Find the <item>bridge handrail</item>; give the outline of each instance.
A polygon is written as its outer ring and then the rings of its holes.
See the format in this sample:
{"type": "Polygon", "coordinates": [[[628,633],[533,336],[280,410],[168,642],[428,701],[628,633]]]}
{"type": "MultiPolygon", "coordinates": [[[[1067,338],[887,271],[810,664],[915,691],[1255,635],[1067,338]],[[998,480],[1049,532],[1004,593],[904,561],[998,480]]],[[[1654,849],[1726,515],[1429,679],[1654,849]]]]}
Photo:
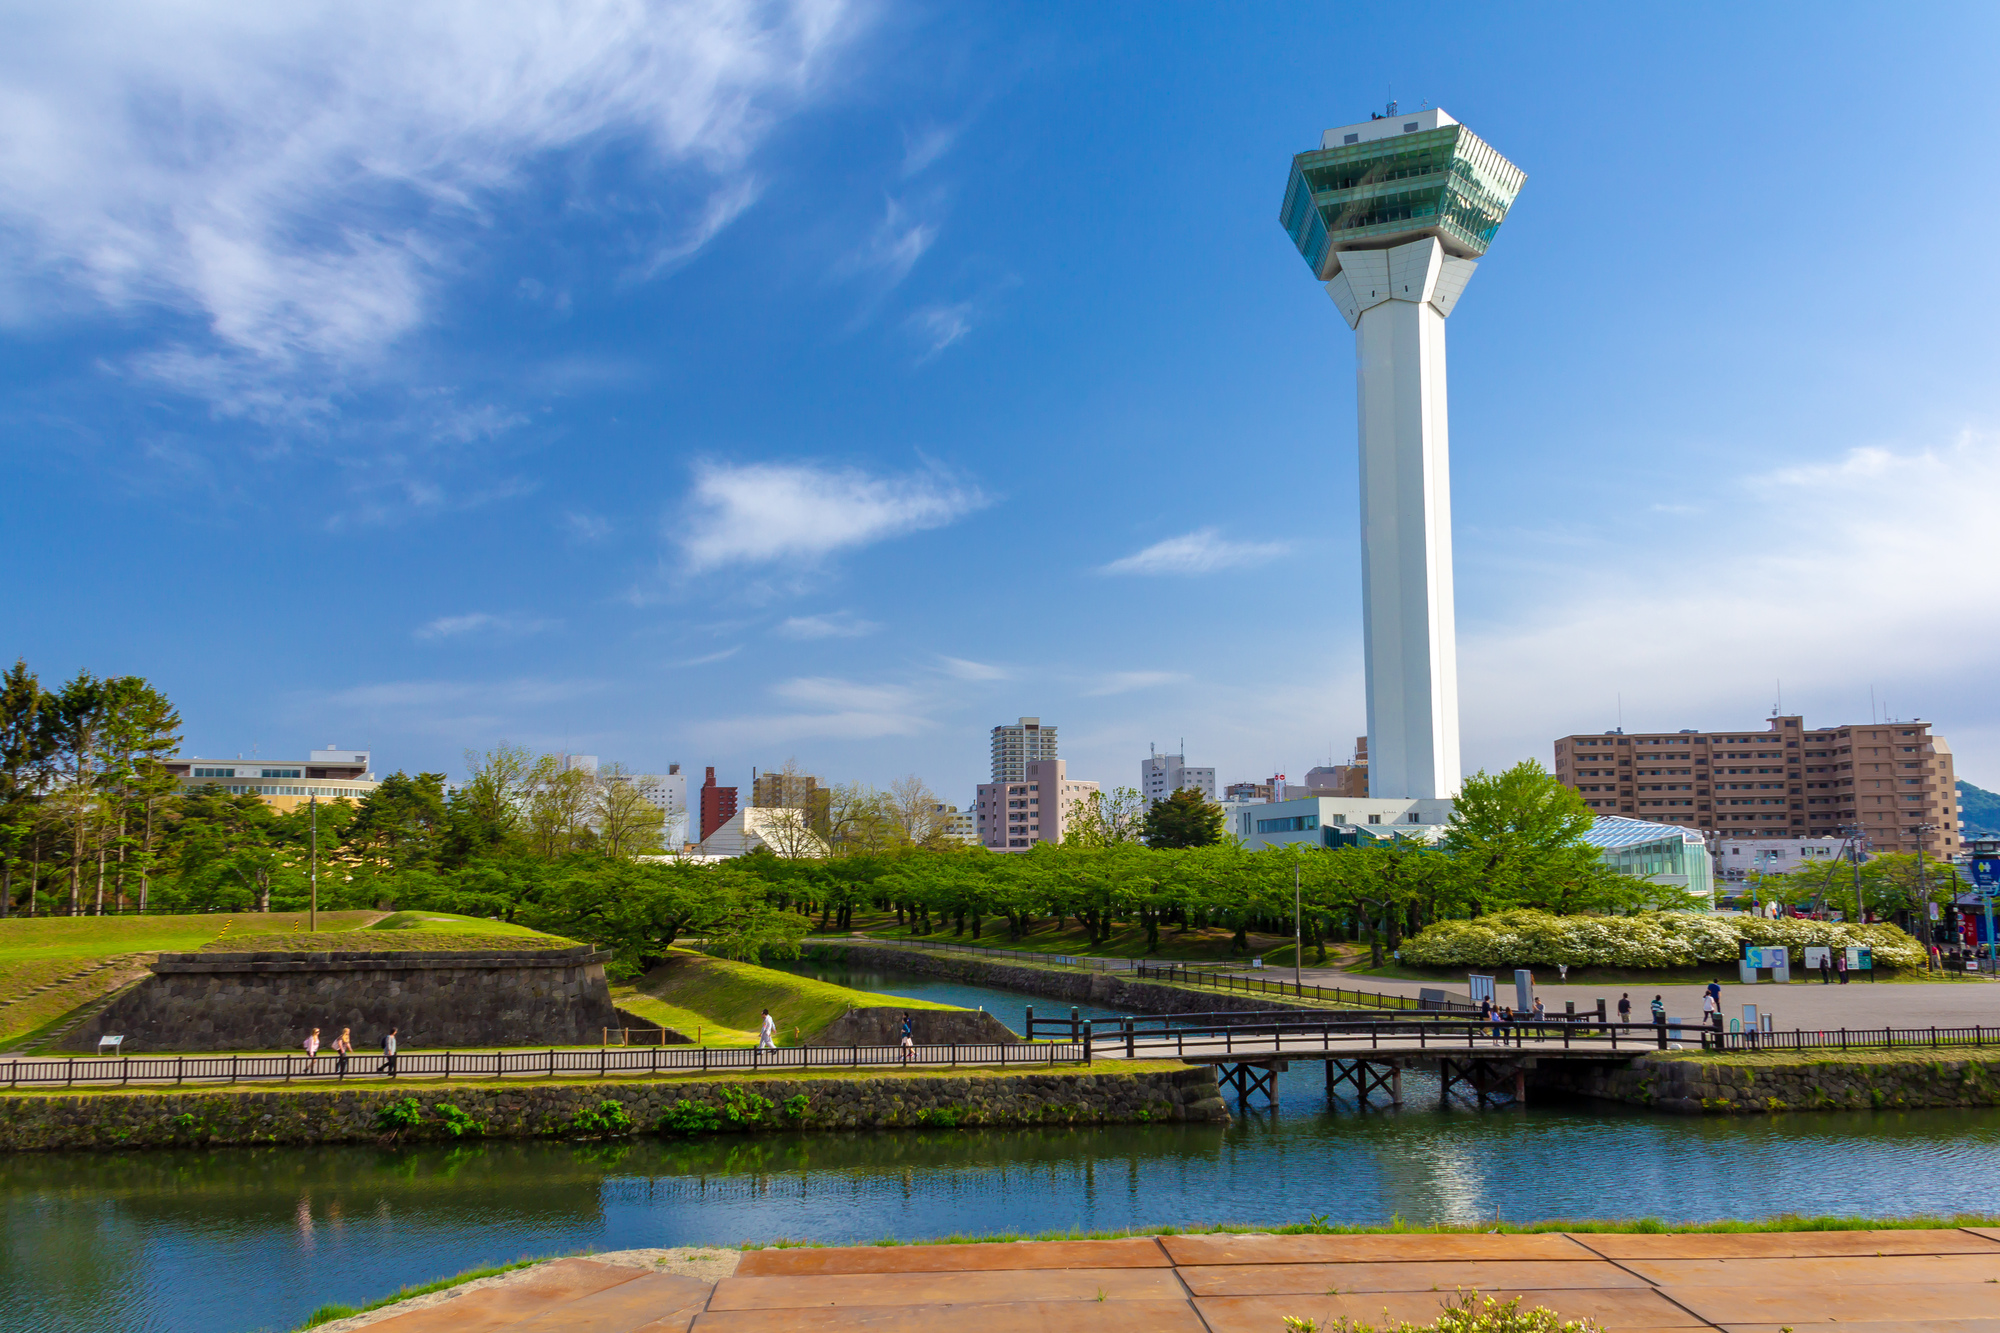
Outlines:
{"type": "Polygon", "coordinates": [[[804,1046],[773,1049],[689,1046],[399,1053],[390,1067],[385,1056],[373,1052],[351,1056],[344,1074],[335,1055],[257,1055],[76,1057],[11,1059],[6,1070],[9,1087],[141,1082],[332,1081],[388,1077],[481,1077],[687,1073],[766,1069],[881,1066],[1044,1065],[1087,1064],[1091,1059],[1091,1044],[1080,1042],[961,1043],[917,1046],[906,1054],[899,1046],[804,1046]]]}
{"type": "Polygon", "coordinates": [[[1297,982],[1285,982],[1209,971],[1184,965],[1141,961],[1134,970],[1140,977],[1250,994],[1284,995],[1387,1009],[1426,1011],[1426,1005],[1440,1005],[1442,1012],[1477,1012],[1477,1005],[1447,998],[1441,1001],[1426,1001],[1419,997],[1297,982]]]}

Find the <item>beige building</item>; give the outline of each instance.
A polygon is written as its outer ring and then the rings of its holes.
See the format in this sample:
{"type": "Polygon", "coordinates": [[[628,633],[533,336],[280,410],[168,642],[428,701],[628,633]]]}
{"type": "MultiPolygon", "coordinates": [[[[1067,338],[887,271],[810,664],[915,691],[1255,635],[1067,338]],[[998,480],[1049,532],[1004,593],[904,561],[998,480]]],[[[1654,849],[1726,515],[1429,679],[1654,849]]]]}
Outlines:
{"type": "Polygon", "coordinates": [[[1099,793],[1097,782],[1067,780],[1064,762],[1057,758],[1026,762],[1021,780],[978,784],[974,816],[979,843],[996,852],[1021,852],[1040,842],[1062,842],[1067,823],[1070,802],[1099,793]]]}
{"type": "Polygon", "coordinates": [[[1052,760],[1058,757],[1057,729],[1053,724],[1043,725],[1038,717],[1020,717],[1014,725],[997,725],[991,729],[991,782],[996,783],[1018,783],[1025,780],[1025,765],[1037,760],[1052,760]]]}
{"type": "Polygon", "coordinates": [[[370,769],[371,752],[330,749],[311,751],[305,760],[222,760],[177,756],[166,760],[162,767],[179,778],[183,793],[213,785],[232,795],[256,794],[281,813],[297,809],[315,795],[321,801],[348,799],[357,802],[378,786],[370,769]]]}
{"type": "Polygon", "coordinates": [[[1688,827],[1729,839],[1863,837],[1875,852],[1916,852],[1917,848],[1945,858],[1958,852],[1955,780],[1950,746],[1922,720],[1806,728],[1801,716],[1771,717],[1766,731],[1570,735],[1554,742],[1555,775],[1599,812],[1688,827]]]}

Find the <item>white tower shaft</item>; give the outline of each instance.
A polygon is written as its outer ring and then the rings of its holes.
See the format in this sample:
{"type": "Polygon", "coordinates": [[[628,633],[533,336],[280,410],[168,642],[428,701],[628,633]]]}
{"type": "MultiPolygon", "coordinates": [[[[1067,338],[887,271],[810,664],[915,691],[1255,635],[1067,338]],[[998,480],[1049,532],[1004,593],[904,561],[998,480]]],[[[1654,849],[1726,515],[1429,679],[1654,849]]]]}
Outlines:
{"type": "Polygon", "coordinates": [[[1461,781],[1451,538],[1444,322],[1477,264],[1447,255],[1436,239],[1428,237],[1390,249],[1342,252],[1339,271],[1325,287],[1356,333],[1364,621],[1370,794],[1397,798],[1452,798],[1461,781]]]}

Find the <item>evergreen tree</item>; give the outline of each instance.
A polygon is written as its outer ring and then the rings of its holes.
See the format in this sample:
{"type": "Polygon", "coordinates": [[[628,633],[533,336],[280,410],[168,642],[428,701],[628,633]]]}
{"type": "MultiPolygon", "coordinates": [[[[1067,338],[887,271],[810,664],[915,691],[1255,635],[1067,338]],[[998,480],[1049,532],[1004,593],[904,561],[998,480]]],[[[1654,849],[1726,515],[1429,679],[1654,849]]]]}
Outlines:
{"type": "Polygon", "coordinates": [[[1142,836],[1147,846],[1164,849],[1182,849],[1207,846],[1220,842],[1224,834],[1225,815],[1220,806],[1208,801],[1197,791],[1181,787],[1166,799],[1156,802],[1145,814],[1142,825],[1142,836]]]}

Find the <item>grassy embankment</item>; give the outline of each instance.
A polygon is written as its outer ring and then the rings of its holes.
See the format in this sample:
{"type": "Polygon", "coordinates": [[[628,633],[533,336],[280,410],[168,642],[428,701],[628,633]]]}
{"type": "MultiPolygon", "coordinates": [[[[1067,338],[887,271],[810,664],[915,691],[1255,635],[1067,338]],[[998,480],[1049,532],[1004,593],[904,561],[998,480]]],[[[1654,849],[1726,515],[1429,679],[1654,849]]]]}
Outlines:
{"type": "MultiPolygon", "coordinates": [[[[305,913],[215,914],[130,917],[16,917],[0,921],[0,1047],[15,1046],[57,1026],[75,1009],[94,1002],[129,980],[139,966],[136,956],[167,952],[196,951],[221,936],[242,933],[247,925],[263,932],[303,930],[305,913]]],[[[374,912],[320,913],[319,924],[324,931],[352,931],[382,915],[374,912]]]]}
{"type": "Polygon", "coordinates": [[[619,1007],[711,1046],[755,1046],[762,1013],[767,1007],[778,1021],[779,1045],[801,1045],[851,1009],[891,1007],[901,1009],[948,1010],[954,1006],[858,991],[794,974],[676,949],[667,960],[630,985],[613,987],[612,998],[619,1007]]]}
{"type": "Polygon", "coordinates": [[[569,944],[506,923],[440,913],[399,913],[387,916],[377,911],[319,912],[316,933],[307,933],[307,913],[225,913],[128,917],[41,917],[0,920],[0,1049],[31,1049],[43,1036],[62,1027],[69,1016],[143,974],[145,958],[158,953],[362,949],[473,949],[499,947],[565,947],[569,944]]]}

